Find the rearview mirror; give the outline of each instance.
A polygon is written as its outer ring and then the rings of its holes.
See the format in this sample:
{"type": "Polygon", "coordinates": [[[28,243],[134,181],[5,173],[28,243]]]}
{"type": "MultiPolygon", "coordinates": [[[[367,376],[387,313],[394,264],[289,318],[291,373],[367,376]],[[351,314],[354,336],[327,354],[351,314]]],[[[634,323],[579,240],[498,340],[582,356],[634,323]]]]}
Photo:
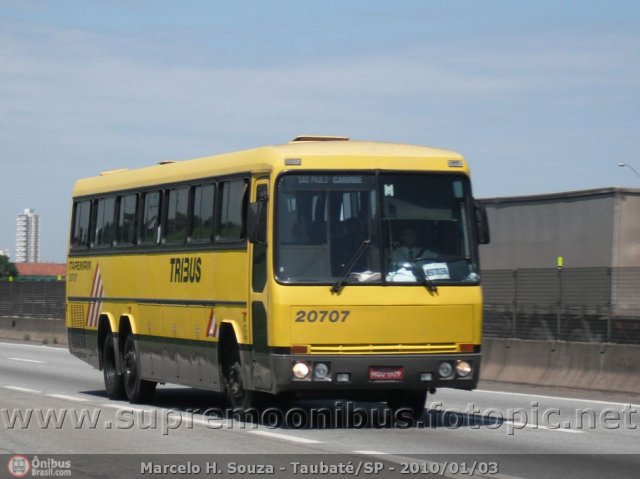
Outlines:
{"type": "Polygon", "coordinates": [[[490,244],[490,235],[489,224],[485,205],[477,200],[474,203],[476,226],[476,236],[479,244],[490,244]]]}
{"type": "Polygon", "coordinates": [[[266,220],[267,212],[267,201],[261,200],[249,204],[247,224],[247,231],[249,242],[257,244],[266,244],[266,229],[267,224],[266,220]]]}

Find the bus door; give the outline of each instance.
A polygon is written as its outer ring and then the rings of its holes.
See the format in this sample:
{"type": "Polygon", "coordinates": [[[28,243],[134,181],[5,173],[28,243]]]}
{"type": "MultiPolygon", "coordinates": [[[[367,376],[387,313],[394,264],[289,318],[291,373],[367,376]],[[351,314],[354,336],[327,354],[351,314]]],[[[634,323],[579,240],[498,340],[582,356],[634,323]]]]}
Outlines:
{"type": "Polygon", "coordinates": [[[255,389],[270,390],[272,386],[268,339],[268,303],[269,299],[267,276],[268,261],[270,245],[267,240],[269,195],[269,179],[256,179],[252,185],[250,212],[251,218],[249,223],[255,227],[249,234],[250,279],[249,308],[253,350],[252,355],[251,372],[253,382],[255,389]]]}

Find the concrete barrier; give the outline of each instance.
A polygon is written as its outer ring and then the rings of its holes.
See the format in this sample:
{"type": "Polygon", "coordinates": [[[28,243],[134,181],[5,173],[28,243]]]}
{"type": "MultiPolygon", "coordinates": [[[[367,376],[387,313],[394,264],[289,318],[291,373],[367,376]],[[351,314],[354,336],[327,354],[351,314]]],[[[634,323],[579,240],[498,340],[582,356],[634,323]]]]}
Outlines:
{"type": "Polygon", "coordinates": [[[481,371],[481,379],[493,381],[550,386],[557,386],[640,394],[640,345],[633,345],[602,343],[575,343],[552,341],[532,341],[512,339],[485,338],[483,345],[483,363],[481,371]]]}
{"type": "Polygon", "coordinates": [[[5,339],[11,339],[28,340],[60,344],[67,344],[67,334],[64,320],[56,319],[39,319],[15,317],[6,317],[0,317],[0,338],[5,339]]]}

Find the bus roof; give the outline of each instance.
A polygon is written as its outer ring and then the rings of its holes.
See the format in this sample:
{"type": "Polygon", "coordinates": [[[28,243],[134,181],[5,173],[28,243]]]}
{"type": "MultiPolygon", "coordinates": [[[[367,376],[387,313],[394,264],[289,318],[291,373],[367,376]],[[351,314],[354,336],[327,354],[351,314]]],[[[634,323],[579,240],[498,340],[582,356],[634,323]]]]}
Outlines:
{"type": "Polygon", "coordinates": [[[348,141],[343,137],[330,138],[305,136],[291,143],[179,161],[162,161],[155,165],[131,170],[119,169],[104,172],[97,176],[81,179],[76,182],[73,192],[74,197],[104,192],[124,190],[149,186],[174,183],[201,178],[222,176],[245,172],[275,172],[297,169],[325,169],[330,170],[369,169],[447,171],[454,167],[457,172],[469,173],[466,163],[460,154],[449,150],[404,144],[362,141],[348,141]],[[291,162],[284,162],[291,159],[300,160],[299,165],[293,167],[291,162]],[[368,161],[359,162],[360,158],[368,161]],[[355,160],[348,163],[344,160],[355,160]]]}

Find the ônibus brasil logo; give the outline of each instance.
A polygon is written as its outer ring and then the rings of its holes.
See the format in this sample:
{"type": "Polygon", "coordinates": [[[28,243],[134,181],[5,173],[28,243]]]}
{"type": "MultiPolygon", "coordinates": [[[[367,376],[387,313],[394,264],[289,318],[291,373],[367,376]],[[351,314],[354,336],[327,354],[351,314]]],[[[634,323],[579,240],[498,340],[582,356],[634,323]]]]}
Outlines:
{"type": "Polygon", "coordinates": [[[22,478],[27,476],[31,469],[31,464],[28,458],[24,456],[20,455],[15,455],[10,457],[7,465],[8,471],[12,477],[22,478]]]}

